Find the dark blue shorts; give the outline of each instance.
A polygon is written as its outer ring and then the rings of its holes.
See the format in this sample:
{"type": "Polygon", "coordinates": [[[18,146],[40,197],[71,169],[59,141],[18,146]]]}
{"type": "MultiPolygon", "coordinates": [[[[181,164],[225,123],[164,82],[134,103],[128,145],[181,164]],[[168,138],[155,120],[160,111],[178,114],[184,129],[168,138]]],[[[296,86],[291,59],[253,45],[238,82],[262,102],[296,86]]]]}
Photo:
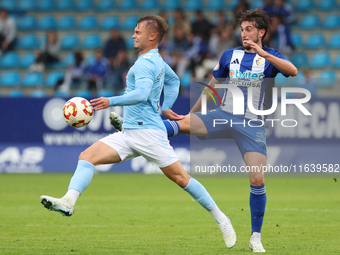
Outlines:
{"type": "Polygon", "coordinates": [[[248,123],[249,119],[245,119],[244,116],[233,115],[233,114],[223,110],[218,108],[208,112],[205,116],[200,113],[195,113],[204,123],[207,130],[207,134],[204,138],[203,136],[197,138],[204,139],[218,139],[222,138],[229,139],[233,138],[235,141],[243,157],[246,151],[251,151],[258,152],[262,154],[267,155],[266,150],[266,145],[265,128],[261,121],[252,121],[248,123]],[[215,122],[215,128],[214,125],[214,120],[215,122]]]}

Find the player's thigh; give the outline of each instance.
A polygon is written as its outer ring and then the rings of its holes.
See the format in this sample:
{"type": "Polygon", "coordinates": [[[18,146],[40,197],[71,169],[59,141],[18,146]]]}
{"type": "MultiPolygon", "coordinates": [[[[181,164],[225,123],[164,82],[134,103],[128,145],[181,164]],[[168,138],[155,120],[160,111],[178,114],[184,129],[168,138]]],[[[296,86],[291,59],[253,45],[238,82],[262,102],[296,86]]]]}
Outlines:
{"type": "Polygon", "coordinates": [[[162,167],[161,169],[166,176],[177,184],[181,187],[184,188],[188,185],[190,178],[189,174],[185,171],[182,165],[179,160],[166,167],[162,167]]]}
{"type": "Polygon", "coordinates": [[[104,143],[100,141],[98,141],[92,145],[80,154],[79,159],[80,160],[85,160],[95,165],[116,163],[121,161],[121,159],[118,153],[115,149],[104,143]]]}
{"type": "Polygon", "coordinates": [[[266,166],[267,158],[267,156],[261,153],[252,151],[247,151],[244,155],[244,160],[249,170],[249,176],[251,185],[256,186],[262,186],[264,183],[264,176],[263,167],[266,166]]]}
{"type": "Polygon", "coordinates": [[[184,119],[177,121],[177,122],[179,125],[180,129],[180,133],[185,133],[195,135],[204,136],[207,134],[207,130],[203,121],[195,114],[189,113],[191,114],[186,115],[184,119]]]}

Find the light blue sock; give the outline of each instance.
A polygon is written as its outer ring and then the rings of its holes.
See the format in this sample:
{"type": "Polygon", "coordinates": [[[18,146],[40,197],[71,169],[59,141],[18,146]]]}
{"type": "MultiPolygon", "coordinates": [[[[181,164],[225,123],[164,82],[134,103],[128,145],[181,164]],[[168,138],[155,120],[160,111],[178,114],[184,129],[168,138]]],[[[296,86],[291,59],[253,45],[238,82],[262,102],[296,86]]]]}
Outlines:
{"type": "Polygon", "coordinates": [[[76,170],[72,178],[71,179],[68,189],[74,189],[80,192],[80,194],[88,187],[91,182],[92,178],[93,177],[95,168],[93,164],[87,161],[83,160],[79,160],[78,163],[76,170]]]}
{"type": "Polygon", "coordinates": [[[266,201],[266,192],[265,185],[261,186],[252,186],[251,184],[250,197],[250,201],[249,199],[251,214],[251,218],[252,232],[261,232],[262,225],[263,223],[263,219],[265,211],[266,201]]]}
{"type": "Polygon", "coordinates": [[[172,137],[178,135],[179,133],[180,128],[178,123],[176,121],[164,120],[163,121],[163,122],[165,126],[167,131],[168,137],[172,137]]]}
{"type": "Polygon", "coordinates": [[[191,177],[188,184],[184,189],[186,191],[202,206],[208,211],[210,212],[215,206],[216,204],[215,202],[210,195],[203,185],[195,179],[191,177]]]}

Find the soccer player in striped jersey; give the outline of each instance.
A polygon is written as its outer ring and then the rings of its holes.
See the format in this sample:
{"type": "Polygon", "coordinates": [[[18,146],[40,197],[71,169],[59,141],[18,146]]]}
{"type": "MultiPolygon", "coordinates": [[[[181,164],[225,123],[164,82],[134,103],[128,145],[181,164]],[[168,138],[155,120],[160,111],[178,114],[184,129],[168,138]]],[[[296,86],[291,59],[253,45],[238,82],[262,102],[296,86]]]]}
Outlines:
{"type": "MultiPolygon", "coordinates": [[[[247,11],[238,14],[241,30],[242,46],[226,50],[212,72],[214,76],[208,84],[212,87],[225,81],[241,89],[246,103],[248,98],[248,88],[252,89],[252,99],[253,107],[258,110],[265,110],[270,108],[272,103],[272,91],[275,76],[280,73],[287,77],[297,75],[297,68],[283,56],[281,52],[263,45],[262,42],[269,28],[270,20],[264,11],[257,9],[247,11]]],[[[200,114],[202,95],[198,100],[189,113],[183,118],[170,110],[166,113],[169,120],[164,121],[169,136],[174,136],[180,132],[195,135],[202,139],[233,138],[237,145],[247,166],[260,168],[266,165],[267,157],[266,149],[265,130],[261,122],[255,120],[263,121],[265,117],[252,114],[247,106],[243,115],[233,115],[233,99],[231,91],[225,89],[222,106],[209,112],[205,115],[200,114]],[[225,119],[235,123],[241,123],[245,120],[252,120],[252,127],[240,125],[213,125],[214,119],[225,119]]],[[[249,248],[256,252],[265,252],[261,240],[261,231],[266,203],[266,194],[264,172],[249,172],[250,184],[250,203],[252,234],[250,239],[249,248]]],[[[122,118],[111,112],[110,117],[113,125],[117,128],[121,126],[122,118]]],[[[207,97],[207,104],[212,98],[207,97]]]]}
{"type": "Polygon", "coordinates": [[[96,165],[121,162],[138,156],[142,156],[159,167],[167,177],[173,181],[187,192],[204,208],[211,214],[222,232],[225,243],[229,249],[236,244],[236,234],[229,219],[218,207],[203,185],[195,179],[190,177],[183,167],[168,140],[166,130],[158,111],[158,107],[161,93],[164,86],[165,96],[163,107],[163,114],[169,118],[168,112],[177,98],[179,90],[179,79],[172,69],[164,62],[158,51],[158,45],[168,27],[164,19],[156,15],[146,15],[138,20],[133,37],[135,49],[139,50],[139,56],[135,63],[130,69],[127,75],[127,88],[124,95],[109,98],[103,97],[91,100],[91,104],[96,111],[113,106],[123,106],[126,118],[122,131],[103,138],[92,145],[80,154],[77,168],[70,182],[68,190],[64,197],[58,198],[47,196],[41,196],[41,202],[47,209],[59,212],[67,216],[72,216],[75,204],[79,196],[90,184],[95,170],[96,165]]]}

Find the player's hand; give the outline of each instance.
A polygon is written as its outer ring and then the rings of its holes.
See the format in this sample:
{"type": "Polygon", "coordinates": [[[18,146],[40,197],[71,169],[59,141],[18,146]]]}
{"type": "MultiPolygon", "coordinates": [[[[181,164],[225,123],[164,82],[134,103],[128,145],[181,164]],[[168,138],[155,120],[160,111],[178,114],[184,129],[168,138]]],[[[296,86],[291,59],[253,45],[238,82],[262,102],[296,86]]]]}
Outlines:
{"type": "Polygon", "coordinates": [[[255,54],[256,53],[260,56],[265,58],[268,53],[265,51],[257,44],[251,40],[248,40],[246,41],[248,45],[250,45],[251,48],[255,50],[255,54]]]}
{"type": "Polygon", "coordinates": [[[102,97],[98,98],[90,100],[90,104],[93,108],[95,110],[99,110],[108,108],[110,106],[109,101],[109,99],[105,97],[102,97]]]}
{"type": "Polygon", "coordinates": [[[168,109],[163,111],[163,115],[168,119],[173,121],[174,120],[179,120],[184,119],[185,116],[181,115],[179,115],[171,110],[172,109],[168,109]]]}

